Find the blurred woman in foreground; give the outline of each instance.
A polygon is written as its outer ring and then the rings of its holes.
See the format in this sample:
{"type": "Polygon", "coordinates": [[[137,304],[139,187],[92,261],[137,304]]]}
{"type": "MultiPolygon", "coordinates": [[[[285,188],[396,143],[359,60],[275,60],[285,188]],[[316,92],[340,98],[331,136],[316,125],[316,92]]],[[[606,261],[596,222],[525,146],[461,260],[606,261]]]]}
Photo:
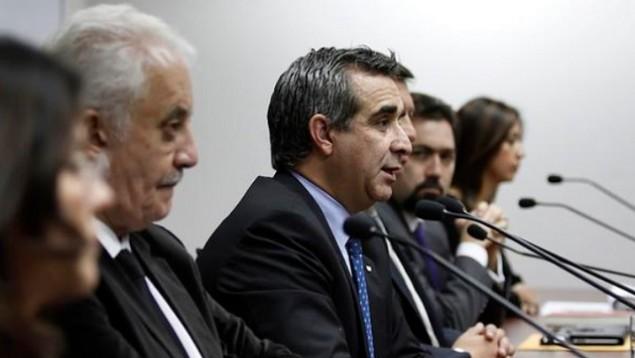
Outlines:
{"type": "Polygon", "coordinates": [[[98,278],[97,259],[98,249],[94,229],[95,212],[111,202],[111,191],[98,176],[94,166],[81,156],[82,132],[76,123],[75,117],[81,82],[75,73],[40,51],[5,37],[0,37],[0,199],[0,319],[0,357],[56,357],[60,347],[54,328],[48,326],[41,317],[47,307],[89,294],[95,288],[98,278]]]}

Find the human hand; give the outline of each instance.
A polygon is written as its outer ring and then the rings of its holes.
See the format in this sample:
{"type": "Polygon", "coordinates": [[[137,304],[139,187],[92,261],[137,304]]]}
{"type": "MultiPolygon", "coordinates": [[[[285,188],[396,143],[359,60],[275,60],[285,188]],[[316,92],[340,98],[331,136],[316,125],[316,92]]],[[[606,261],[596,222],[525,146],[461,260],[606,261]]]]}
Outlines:
{"type": "Polygon", "coordinates": [[[511,343],[507,337],[503,329],[498,328],[492,324],[488,324],[485,328],[483,333],[486,339],[497,343],[498,349],[497,353],[499,358],[512,357],[515,353],[515,347],[511,343]]]}
{"type": "Polygon", "coordinates": [[[537,295],[535,291],[525,284],[521,282],[514,285],[511,289],[519,298],[521,305],[521,309],[526,313],[533,316],[537,315],[539,311],[539,300],[537,295]]]}
{"type": "Polygon", "coordinates": [[[496,335],[490,338],[491,332],[486,337],[486,327],[480,322],[474,326],[465,331],[454,343],[453,348],[458,348],[468,352],[471,356],[471,358],[501,358],[498,354],[498,344],[496,340],[496,335]]]}

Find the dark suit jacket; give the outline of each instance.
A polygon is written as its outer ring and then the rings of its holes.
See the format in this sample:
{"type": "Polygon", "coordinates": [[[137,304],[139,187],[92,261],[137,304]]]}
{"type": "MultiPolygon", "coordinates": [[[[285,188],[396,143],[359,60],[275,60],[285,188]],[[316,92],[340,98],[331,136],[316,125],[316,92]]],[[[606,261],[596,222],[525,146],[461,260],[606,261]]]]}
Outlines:
{"type": "MultiPolygon", "coordinates": [[[[229,310],[244,318],[257,334],[280,342],[306,357],[367,357],[366,347],[355,286],[326,221],[318,205],[302,185],[290,173],[278,172],[274,178],[258,177],[237,206],[212,235],[197,259],[205,287],[229,310]]],[[[403,318],[389,278],[389,260],[384,242],[379,238],[373,238],[363,243],[375,346],[376,358],[429,356],[433,347],[425,347],[415,340],[403,318]]],[[[439,356],[464,355],[451,351],[439,351],[439,356]]]]}
{"type": "MultiPolygon", "coordinates": [[[[198,271],[192,259],[175,236],[163,228],[153,225],[144,231],[131,234],[130,243],[153,283],[165,298],[188,331],[203,357],[295,357],[285,348],[257,338],[241,320],[226,311],[212,299],[203,288],[198,271]]],[[[94,295],[88,299],[68,305],[54,315],[54,320],[62,329],[66,339],[68,357],[183,357],[181,350],[174,346],[168,333],[149,316],[134,295],[135,290],[132,283],[104,249],[100,261],[101,281],[94,295]]]]}
{"type": "MultiPolygon", "coordinates": [[[[504,251],[500,251],[502,263],[502,272],[505,279],[502,283],[498,283],[494,284],[493,289],[502,296],[506,298],[514,304],[520,307],[520,300],[518,296],[511,291],[512,286],[517,283],[522,282],[522,278],[514,272],[513,268],[504,251]]],[[[457,248],[460,240],[459,235],[456,231],[453,218],[439,226],[436,226],[443,231],[443,235],[435,235],[432,237],[438,239],[439,245],[446,246],[449,241],[449,251],[444,248],[436,251],[444,255],[447,253],[448,257],[454,257],[457,248]]],[[[499,326],[503,323],[508,312],[504,307],[500,306],[497,302],[490,300],[478,320],[485,323],[492,323],[499,326]]]]}
{"type": "MultiPolygon", "coordinates": [[[[426,272],[425,262],[419,253],[414,249],[394,244],[393,246],[410,276],[416,289],[424,303],[433,323],[438,322],[444,327],[463,331],[476,323],[487,304],[489,298],[457,277],[439,267],[439,272],[443,286],[441,290],[436,290],[429,281],[426,272]]],[[[456,257],[451,253],[449,243],[446,237],[443,225],[437,222],[426,222],[426,237],[428,241],[429,248],[450,261],[467,273],[487,286],[493,286],[493,281],[489,276],[487,269],[471,258],[462,256],[456,257]]],[[[377,203],[375,207],[389,234],[416,242],[402,216],[394,207],[387,203],[377,203]]],[[[412,299],[407,297],[410,293],[402,287],[397,279],[393,279],[397,288],[401,291],[402,305],[405,309],[415,310],[412,299]]],[[[414,332],[421,331],[422,323],[418,315],[409,315],[407,319],[414,332]]]]}

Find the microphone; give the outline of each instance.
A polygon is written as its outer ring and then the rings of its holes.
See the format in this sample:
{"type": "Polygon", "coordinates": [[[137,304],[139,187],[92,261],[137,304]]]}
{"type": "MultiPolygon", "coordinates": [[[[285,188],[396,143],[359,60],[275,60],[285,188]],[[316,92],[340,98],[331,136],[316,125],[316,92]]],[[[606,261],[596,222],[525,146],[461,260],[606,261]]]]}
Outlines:
{"type": "Polygon", "coordinates": [[[554,184],[561,183],[563,180],[562,176],[555,174],[551,174],[553,175],[548,175],[547,180],[549,183],[554,184]]]}
{"type": "MultiPolygon", "coordinates": [[[[428,200],[420,200],[415,207],[415,215],[425,220],[435,220],[439,217],[443,218],[447,217],[460,218],[476,222],[498,232],[526,249],[535,253],[551,263],[566,271],[572,275],[604,293],[630,308],[635,310],[635,304],[615,294],[605,287],[576,271],[576,269],[596,278],[620,288],[635,295],[634,291],[628,287],[609,278],[592,271],[584,268],[571,261],[540,246],[530,242],[520,237],[515,236],[500,228],[490,223],[468,213],[464,209],[458,210],[456,212],[443,209],[439,203],[428,200]]],[[[458,209],[457,205],[452,205],[450,209],[458,209]]],[[[447,200],[454,200],[448,198],[447,200]]]]}
{"type": "MultiPolygon", "coordinates": [[[[471,236],[479,240],[488,240],[499,246],[507,250],[515,253],[519,255],[536,259],[544,260],[541,256],[519,250],[512,247],[487,236],[487,232],[476,224],[472,224],[468,226],[467,231],[471,236]]],[[[635,275],[610,269],[603,268],[579,263],[576,263],[580,266],[593,271],[605,273],[628,278],[635,279],[635,275]]]]}
{"type": "MultiPolygon", "coordinates": [[[[425,248],[423,248],[409,240],[386,234],[385,234],[378,229],[373,218],[364,212],[360,212],[351,216],[345,220],[343,227],[345,232],[351,237],[366,240],[376,236],[384,237],[392,242],[410,247],[416,250],[422,255],[428,256],[440,266],[451,272],[483,294],[487,296],[503,306],[507,309],[515,314],[544,335],[555,341],[579,357],[584,358],[587,356],[565,340],[557,336],[531,318],[521,310],[510,302],[492,290],[464,272],[434,252],[425,248]]],[[[431,202],[434,204],[441,205],[437,203],[431,202]]]]}
{"type": "Polygon", "coordinates": [[[600,220],[595,218],[590,215],[580,211],[568,205],[562,203],[546,202],[539,202],[532,198],[522,198],[518,200],[518,205],[522,208],[531,208],[536,206],[557,207],[563,208],[596,224],[603,227],[608,230],[631,241],[635,242],[635,237],[600,220]]]}
{"type": "Polygon", "coordinates": [[[583,178],[564,178],[561,176],[556,174],[552,174],[547,177],[547,181],[552,184],[558,184],[564,182],[575,182],[588,184],[618,202],[632,211],[635,211],[635,205],[627,201],[620,196],[613,192],[602,186],[598,183],[589,179],[583,178]]]}

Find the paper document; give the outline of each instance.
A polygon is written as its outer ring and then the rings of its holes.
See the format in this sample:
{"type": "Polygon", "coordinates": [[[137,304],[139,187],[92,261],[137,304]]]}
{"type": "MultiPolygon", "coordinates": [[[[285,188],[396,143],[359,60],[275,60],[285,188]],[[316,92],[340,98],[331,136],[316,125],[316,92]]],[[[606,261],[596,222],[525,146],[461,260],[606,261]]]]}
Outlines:
{"type": "Polygon", "coordinates": [[[613,311],[611,304],[607,302],[592,302],[570,301],[547,301],[542,306],[540,310],[540,316],[547,316],[557,314],[603,314],[612,313],[613,311]]]}

